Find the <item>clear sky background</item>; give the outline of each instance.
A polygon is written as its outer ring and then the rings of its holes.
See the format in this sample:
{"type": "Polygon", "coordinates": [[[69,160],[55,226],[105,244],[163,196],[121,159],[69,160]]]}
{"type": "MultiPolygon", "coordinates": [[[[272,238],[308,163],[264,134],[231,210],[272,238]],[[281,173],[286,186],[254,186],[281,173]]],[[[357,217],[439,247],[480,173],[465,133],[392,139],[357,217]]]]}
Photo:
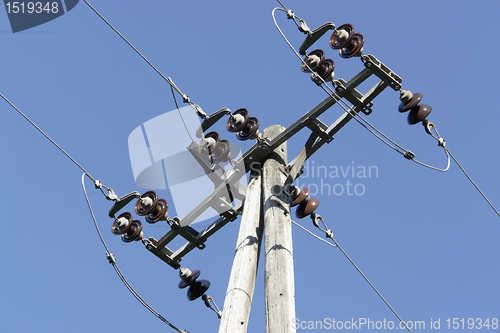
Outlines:
{"type": "MultiPolygon", "coordinates": [[[[299,184],[363,184],[364,195],[318,193],[321,214],[341,245],[404,320],[425,322],[428,331],[432,320],[441,319],[441,329],[447,331],[447,318],[499,318],[500,220],[455,164],[444,174],[405,160],[353,121],[311,159],[310,165],[329,167],[377,166],[377,177],[301,178],[299,184]]],[[[141,329],[171,331],[132,297],[107,261],[90,216],[81,187],[81,171],[4,101],[0,101],[0,175],[2,218],[0,268],[0,332],[136,332],[141,329]]],[[[44,25],[13,35],[5,11],[0,10],[0,38],[3,46],[0,67],[0,91],[32,119],[96,178],[122,195],[134,191],[145,192],[134,183],[127,140],[132,130],[154,117],[175,109],[169,85],[81,1],[71,12],[44,25]]],[[[498,166],[499,116],[497,105],[499,73],[500,5],[499,1],[284,1],[313,29],[331,20],[336,26],[350,22],[365,38],[364,52],[375,56],[403,78],[402,88],[424,94],[423,102],[434,107],[429,119],[434,122],[450,149],[493,203],[500,207],[498,166]]],[[[261,129],[274,124],[289,125],[328,96],[300,71],[300,63],[279,34],[270,16],[278,1],[223,1],[96,1],[90,2],[164,74],[173,78],[177,85],[209,114],[225,106],[233,110],[244,107],[260,120],[261,129]]],[[[376,321],[397,319],[337,248],[332,248],[293,226],[297,318],[304,322],[328,319],[347,321],[365,318],[376,321]]],[[[177,288],[179,273],[145,250],[141,243],[126,244],[110,232],[112,220],[106,215],[112,205],[87,181],[89,195],[101,230],[124,275],[146,301],[177,327],[193,332],[217,332],[220,320],[199,300],[189,303],[184,291],[177,288]]],[[[373,113],[366,118],[395,141],[416,154],[418,160],[440,167],[447,165],[445,155],[421,125],[410,126],[398,111],[399,93],[387,88],[374,102],[373,113]]],[[[202,270],[201,277],[212,281],[208,292],[222,308],[239,227],[239,218],[209,239],[205,251],[194,250],[181,262],[184,267],[202,270]]],[[[328,45],[329,33],[315,44],[336,62],[336,77],[348,80],[363,68],[360,58],[342,59],[328,45]]],[[[262,261],[248,331],[264,332],[264,297],[262,261]]],[[[276,18],[293,45],[298,48],[305,37],[281,11],[276,18]]],[[[309,134],[307,129],[288,142],[289,161],[299,153],[309,134]]],[[[144,236],[160,238],[169,228],[144,223],[144,236]]],[[[320,119],[331,125],[343,110],[335,105],[320,119]]],[[[221,136],[248,149],[252,143],[240,143],[218,123],[221,136]]],[[[310,218],[298,221],[312,230],[310,218]]],[[[170,201],[168,189],[157,193],[170,201]]]]}

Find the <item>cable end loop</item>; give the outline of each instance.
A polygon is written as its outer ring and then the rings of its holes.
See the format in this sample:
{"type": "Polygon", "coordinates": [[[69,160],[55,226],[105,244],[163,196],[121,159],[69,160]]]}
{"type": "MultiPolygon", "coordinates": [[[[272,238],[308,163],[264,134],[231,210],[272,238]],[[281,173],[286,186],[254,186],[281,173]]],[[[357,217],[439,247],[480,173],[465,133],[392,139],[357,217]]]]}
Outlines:
{"type": "Polygon", "coordinates": [[[310,28],[309,28],[304,20],[299,18],[300,23],[301,23],[299,27],[298,28],[299,31],[304,33],[306,34],[310,34],[311,32],[310,28]]]}
{"type": "Polygon", "coordinates": [[[431,130],[432,128],[436,128],[435,127],[434,123],[426,119],[422,121],[422,123],[424,127],[426,132],[430,135],[432,135],[431,130]]]}
{"type": "Polygon", "coordinates": [[[192,105],[196,113],[199,117],[203,119],[207,118],[207,115],[202,109],[199,105],[192,105]]]}
{"type": "Polygon", "coordinates": [[[207,307],[214,311],[217,315],[220,320],[222,316],[222,313],[211,296],[204,294],[203,296],[202,294],[202,299],[207,307]],[[212,306],[213,303],[213,308],[212,306]]]}

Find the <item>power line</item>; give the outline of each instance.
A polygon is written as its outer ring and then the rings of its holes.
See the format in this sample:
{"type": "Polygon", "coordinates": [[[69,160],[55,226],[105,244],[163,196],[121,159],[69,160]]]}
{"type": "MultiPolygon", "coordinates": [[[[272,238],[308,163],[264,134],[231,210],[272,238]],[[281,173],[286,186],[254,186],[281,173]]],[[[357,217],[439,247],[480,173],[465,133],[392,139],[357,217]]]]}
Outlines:
{"type": "Polygon", "coordinates": [[[42,134],[55,146],[64,154],[76,165],[95,183],[96,183],[96,181],[83,167],[64,150],[39,127],[31,120],[18,108],[2,94],[0,92],[0,97],[1,97],[13,108],[41,133],[42,134]]]}
{"type": "Polygon", "coordinates": [[[96,230],[103,245],[106,251],[106,256],[108,260],[112,265],[120,279],[126,287],[139,302],[159,319],[173,329],[180,333],[189,333],[184,330],[180,330],[172,324],[162,316],[140,296],[131,285],[127,281],[116,263],[116,260],[113,254],[110,252],[108,247],[102,236],[90,203],[87,193],[84,180],[88,174],[82,174],[82,185],[84,193],[96,230]]]}
{"type": "MultiPolygon", "coordinates": [[[[311,216],[316,227],[325,233],[336,245],[330,243],[333,247],[337,247],[339,249],[365,280],[377,294],[398,319],[402,322],[408,331],[412,333],[411,329],[410,329],[397,313],[377,289],[347,254],[342,247],[341,247],[333,236],[333,231],[327,228],[325,222],[321,216],[316,214],[311,215],[311,216]],[[321,220],[325,228],[324,230],[313,220],[316,219],[321,220]]],[[[292,220],[293,224],[301,226],[299,224],[292,220]]],[[[323,241],[325,240],[319,239],[323,241]]],[[[302,229],[306,230],[305,228],[302,229]]],[[[315,236],[317,235],[312,234],[315,236]]]]}
{"type": "Polygon", "coordinates": [[[449,153],[452,158],[456,163],[461,170],[468,179],[474,186],[487,202],[499,217],[500,217],[500,214],[494,206],[488,199],[476,184],[471,178],[465,170],[454,156],[449,150],[446,146],[445,148],[448,154],[449,153]]]}
{"type": "Polygon", "coordinates": [[[448,157],[448,168],[450,163],[450,156],[455,162],[467,178],[474,186],[491,207],[500,218],[500,214],[494,206],[476,184],[461,165],[448,148],[444,139],[440,136],[438,131],[434,123],[424,120],[424,125],[427,133],[436,140],[438,141],[438,145],[444,148],[448,157]],[[433,129],[435,133],[435,136],[432,132],[433,129]]]}
{"type": "Polygon", "coordinates": [[[350,262],[365,280],[372,288],[383,301],[387,306],[394,314],[404,325],[407,330],[412,333],[411,329],[410,329],[397,313],[376,288],[354,262],[347,254],[344,250],[338,243],[333,236],[331,238],[335,244],[341,251],[344,255],[350,262]]]}
{"type": "Polygon", "coordinates": [[[153,64],[130,42],[108,21],[86,0],[83,1],[101,18],[101,19],[130,46],[141,58],[149,64],[149,66],[153,68],[166,82],[170,84],[170,82],[153,64]]]}
{"type": "Polygon", "coordinates": [[[195,142],[189,131],[189,130],[183,116],[182,115],[177,102],[174,91],[174,89],[171,85],[172,98],[173,97],[176,107],[177,110],[185,128],[192,142],[195,142]]]}
{"type": "Polygon", "coordinates": [[[333,247],[337,247],[337,246],[331,243],[324,239],[323,239],[312,232],[296,222],[292,220],[291,222],[297,226],[311,235],[317,239],[328,244],[333,247]]]}
{"type": "MultiPolygon", "coordinates": [[[[199,107],[190,101],[187,95],[182,94],[178,87],[175,85],[171,79],[164,76],[145,56],[123,35],[108,21],[86,0],[83,1],[116,33],[117,34],[154,70],[174,89],[183,97],[185,103],[189,103],[196,113],[199,114],[200,112],[199,107]]],[[[184,122],[183,116],[179,113],[183,121],[184,122]]]]}

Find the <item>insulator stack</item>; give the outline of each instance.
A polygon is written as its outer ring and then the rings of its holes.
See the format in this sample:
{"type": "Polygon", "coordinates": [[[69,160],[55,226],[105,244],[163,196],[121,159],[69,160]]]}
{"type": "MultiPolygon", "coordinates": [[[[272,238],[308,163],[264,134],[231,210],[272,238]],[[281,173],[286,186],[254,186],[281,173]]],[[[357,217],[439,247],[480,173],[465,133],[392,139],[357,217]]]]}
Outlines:
{"type": "Polygon", "coordinates": [[[432,111],[432,107],[426,104],[419,104],[423,97],[422,93],[417,93],[413,94],[409,91],[402,90],[400,96],[401,103],[398,108],[398,111],[402,113],[409,111],[408,118],[408,124],[412,125],[416,124],[424,120],[432,111]]]}
{"type": "Polygon", "coordinates": [[[215,164],[222,162],[227,162],[230,158],[230,144],[228,140],[221,140],[218,132],[208,132],[205,136],[200,142],[198,146],[198,152],[203,155],[209,155],[212,163],[215,164]]]}
{"type": "Polygon", "coordinates": [[[132,220],[132,216],[130,212],[125,212],[118,216],[115,220],[112,226],[112,233],[116,235],[121,235],[122,241],[127,242],[131,242],[135,240],[139,240],[143,237],[142,228],[142,223],[137,220],[132,220]]]}
{"type": "Polygon", "coordinates": [[[188,268],[182,268],[180,271],[180,277],[182,281],[180,281],[178,287],[181,289],[188,287],[187,296],[190,301],[192,301],[202,296],[209,289],[210,285],[210,281],[202,279],[197,280],[201,273],[201,270],[195,270],[191,272],[188,268]]]}
{"type": "Polygon", "coordinates": [[[291,200],[290,206],[293,207],[298,206],[296,210],[296,217],[301,219],[310,215],[316,210],[319,205],[320,201],[315,198],[309,198],[310,190],[309,188],[300,189],[296,186],[294,186],[290,194],[291,200]]]}
{"type": "Polygon", "coordinates": [[[339,53],[342,58],[349,58],[359,56],[363,53],[364,38],[363,34],[355,33],[354,27],[350,24],[344,24],[339,27],[336,30],[332,35],[330,39],[330,46],[334,49],[338,49],[339,53]]]}
{"type": "Polygon", "coordinates": [[[226,125],[226,129],[230,132],[236,133],[236,137],[240,140],[243,141],[251,139],[255,139],[258,135],[259,121],[256,117],[250,117],[248,110],[244,108],[240,108],[233,113],[228,120],[226,125]]]}
{"type": "Polygon", "coordinates": [[[164,199],[158,199],[156,192],[152,191],[147,191],[139,198],[135,206],[136,213],[140,216],[145,216],[145,218],[148,223],[155,223],[161,220],[166,220],[168,217],[167,209],[168,211],[168,202],[164,199]]]}
{"type": "Polygon", "coordinates": [[[301,71],[307,73],[311,73],[311,69],[314,73],[311,74],[311,79],[316,82],[315,75],[317,75],[322,78],[326,82],[333,81],[334,77],[335,62],[331,59],[325,59],[324,50],[318,49],[309,53],[304,60],[305,64],[303,62],[301,66],[301,71]]]}

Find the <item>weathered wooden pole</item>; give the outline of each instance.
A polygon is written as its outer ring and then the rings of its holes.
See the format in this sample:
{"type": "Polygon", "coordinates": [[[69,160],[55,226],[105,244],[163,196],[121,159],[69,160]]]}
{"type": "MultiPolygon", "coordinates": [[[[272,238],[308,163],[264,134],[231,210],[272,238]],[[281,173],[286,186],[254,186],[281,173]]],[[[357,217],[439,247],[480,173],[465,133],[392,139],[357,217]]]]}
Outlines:
{"type": "Polygon", "coordinates": [[[246,194],[243,213],[229,282],[224,304],[221,321],[219,329],[219,333],[245,333],[247,330],[248,322],[255,285],[263,230],[263,220],[261,216],[261,168],[252,172],[246,194]]]}
{"type": "MultiPolygon", "coordinates": [[[[265,299],[266,333],[286,333],[295,332],[293,321],[295,317],[295,297],[294,286],[293,253],[289,196],[281,189],[287,176],[280,171],[280,164],[287,165],[287,148],[285,142],[269,155],[263,165],[262,182],[262,204],[264,220],[265,255],[265,299]]],[[[267,128],[263,131],[263,136],[271,140],[285,130],[282,126],[275,125],[267,128]]]]}

